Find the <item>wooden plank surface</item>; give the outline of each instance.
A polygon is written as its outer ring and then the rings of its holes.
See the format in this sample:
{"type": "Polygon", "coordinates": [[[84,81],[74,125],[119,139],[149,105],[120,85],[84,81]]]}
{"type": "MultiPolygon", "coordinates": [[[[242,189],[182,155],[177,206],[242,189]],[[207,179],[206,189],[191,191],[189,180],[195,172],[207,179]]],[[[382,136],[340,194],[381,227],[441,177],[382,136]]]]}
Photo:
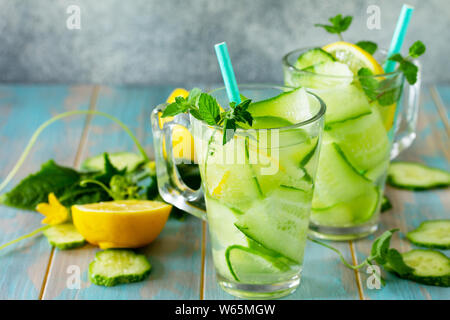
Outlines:
{"type": "MultiPolygon", "coordinates": [[[[56,251],[51,265],[48,282],[44,294],[44,299],[200,299],[201,241],[201,221],[190,217],[183,222],[169,220],[162,233],[155,242],[140,251],[146,254],[153,267],[151,275],[148,281],[128,285],[109,288],[102,287],[91,284],[87,277],[87,270],[89,262],[93,260],[98,248],[87,246],[81,250],[63,251],[56,251]],[[69,289],[66,285],[67,274],[66,270],[71,265],[75,265],[80,268],[82,275],[82,282],[81,289],[69,289]]],[[[152,139],[150,121],[150,113],[153,107],[164,102],[172,88],[144,87],[100,87],[96,101],[96,110],[105,112],[117,117],[133,131],[149,153],[152,154],[152,139]]],[[[96,116],[90,122],[85,148],[82,153],[82,158],[92,156],[106,151],[110,152],[125,151],[137,151],[132,141],[126,133],[108,119],[96,116]]]]}
{"type": "MultiPolygon", "coordinates": [[[[146,254],[154,267],[149,280],[140,283],[112,288],[104,288],[90,284],[87,278],[87,267],[98,249],[88,245],[81,249],[69,251],[51,250],[44,237],[35,237],[0,252],[0,270],[4,276],[0,277],[0,299],[232,299],[233,297],[223,292],[217,285],[211,258],[206,225],[196,218],[190,217],[184,222],[170,220],[160,237],[148,247],[140,250],[146,254]],[[81,269],[82,289],[68,289],[68,266],[77,266],[81,269]]],[[[68,110],[93,108],[116,116],[128,125],[152,157],[152,141],[149,119],[151,108],[165,100],[173,87],[106,87],[78,86],[0,86],[0,151],[3,156],[0,160],[0,179],[4,177],[16,161],[33,131],[44,121],[56,114],[68,110]]],[[[334,253],[313,243],[309,243],[306,252],[302,282],[298,290],[286,299],[416,299],[450,299],[448,289],[421,285],[387,275],[388,285],[381,290],[370,290],[364,285],[367,277],[364,271],[359,273],[361,292],[354,272],[343,267],[334,253]]],[[[28,174],[38,170],[41,164],[51,158],[62,164],[70,166],[77,165],[85,158],[106,151],[112,152],[136,150],[132,142],[120,128],[106,119],[94,116],[91,120],[79,115],[76,119],[64,120],[54,124],[44,133],[19,174],[9,186],[13,185],[28,174]]],[[[439,111],[431,98],[430,91],[425,87],[419,121],[418,137],[413,147],[401,155],[400,159],[412,160],[449,170],[449,140],[443,119],[447,120],[450,101],[450,86],[437,86],[436,92],[442,101],[444,111],[439,111]]],[[[403,191],[388,187],[387,192],[395,208],[381,216],[382,230],[398,226],[403,231],[413,229],[424,219],[449,217],[450,197],[449,190],[418,192],[403,191]]],[[[41,216],[35,213],[1,207],[0,224],[0,244],[11,240],[40,226],[41,216]]],[[[354,242],[354,250],[359,261],[367,255],[372,238],[354,242]]],[[[343,252],[348,261],[353,261],[349,242],[334,243],[343,252]]],[[[402,251],[409,250],[409,243],[396,237],[392,243],[402,251]]]]}
{"type": "MultiPolygon", "coordinates": [[[[403,252],[415,248],[404,237],[405,233],[419,226],[422,221],[430,219],[450,219],[450,189],[416,192],[396,189],[388,186],[386,192],[393,205],[393,209],[381,215],[381,221],[379,234],[386,229],[399,228],[402,233],[393,237],[392,246],[403,252]]],[[[417,137],[412,147],[407,150],[399,156],[399,160],[415,161],[450,171],[449,160],[449,141],[441,118],[427,88],[424,89],[418,123],[417,137]]],[[[361,272],[363,290],[365,299],[450,299],[450,289],[418,284],[410,281],[402,280],[390,274],[386,274],[387,284],[382,290],[370,289],[366,286],[367,274],[361,272]]],[[[358,260],[361,261],[369,254],[373,236],[368,239],[360,240],[355,242],[358,260]]],[[[443,252],[449,255],[450,249],[443,252]]]]}
{"type": "MultiPolygon", "coordinates": [[[[0,177],[2,181],[15,164],[32,134],[42,123],[58,113],[71,110],[87,109],[92,86],[17,86],[0,86],[0,177]]],[[[0,299],[39,299],[41,292],[41,288],[44,282],[48,263],[52,250],[44,237],[39,235],[6,248],[0,252],[0,299]]],[[[31,153],[18,173],[8,187],[8,190],[27,175],[38,170],[41,164],[53,158],[57,163],[68,166],[73,165],[85,117],[79,115],[76,119],[59,121],[53,124],[44,131],[33,148],[31,153]]],[[[43,216],[37,213],[0,206],[0,243],[5,243],[40,227],[43,216]]]]}

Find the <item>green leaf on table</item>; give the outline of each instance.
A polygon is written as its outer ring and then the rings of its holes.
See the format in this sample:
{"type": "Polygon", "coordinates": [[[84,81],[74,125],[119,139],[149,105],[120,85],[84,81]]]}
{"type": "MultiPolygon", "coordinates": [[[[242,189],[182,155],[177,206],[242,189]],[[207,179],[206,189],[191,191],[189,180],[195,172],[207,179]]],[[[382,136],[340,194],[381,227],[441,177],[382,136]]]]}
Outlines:
{"type": "Polygon", "coordinates": [[[367,41],[360,41],[355,44],[364,50],[372,55],[375,53],[378,47],[378,46],[375,42],[367,41]]]}
{"type": "Polygon", "coordinates": [[[79,181],[81,176],[78,172],[70,168],[57,165],[54,160],[50,160],[42,165],[40,171],[30,175],[24,179],[10,191],[6,193],[2,196],[1,203],[5,205],[21,209],[30,210],[34,210],[37,204],[48,201],[48,194],[52,192],[58,197],[62,195],[67,189],[71,187],[79,181]]]}
{"type": "Polygon", "coordinates": [[[385,264],[387,260],[386,256],[389,250],[390,242],[392,237],[394,233],[398,231],[400,229],[392,229],[387,231],[386,231],[374,241],[371,251],[371,257],[370,255],[371,260],[375,260],[378,264],[383,265],[385,264]]]}

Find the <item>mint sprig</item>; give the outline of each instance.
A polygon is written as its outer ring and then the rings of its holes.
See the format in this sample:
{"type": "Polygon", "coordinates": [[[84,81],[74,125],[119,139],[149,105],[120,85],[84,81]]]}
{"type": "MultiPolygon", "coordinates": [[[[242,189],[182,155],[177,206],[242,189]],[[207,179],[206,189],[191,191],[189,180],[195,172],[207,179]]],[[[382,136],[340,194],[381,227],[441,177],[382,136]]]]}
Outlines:
{"type": "Polygon", "coordinates": [[[425,45],[421,41],[417,41],[409,48],[409,52],[408,56],[404,57],[399,53],[394,54],[389,57],[388,56],[388,60],[398,62],[399,64],[399,70],[402,71],[409,84],[415,84],[417,80],[418,67],[410,60],[417,58],[425,53],[426,49],[425,45]]]}
{"type": "MultiPolygon", "coordinates": [[[[414,270],[406,265],[400,253],[395,249],[390,247],[390,242],[393,235],[399,229],[392,229],[387,231],[386,231],[373,242],[370,256],[365,259],[361,264],[355,266],[347,262],[341,252],[337,249],[321,241],[308,237],[309,240],[330,249],[339,255],[341,261],[348,269],[357,270],[365,266],[372,265],[376,263],[384,268],[404,276],[411,274],[414,270]]],[[[384,279],[380,276],[380,280],[383,285],[385,284],[384,279]]]]}
{"type": "Polygon", "coordinates": [[[189,92],[188,98],[179,97],[175,98],[175,102],[168,105],[163,112],[162,117],[174,116],[178,114],[188,112],[197,119],[205,122],[210,125],[214,125],[223,126],[223,146],[232,139],[234,135],[239,123],[252,126],[253,118],[247,110],[251,100],[247,98],[238,104],[231,102],[230,107],[227,111],[220,112],[220,108],[215,98],[206,93],[202,93],[200,89],[195,88],[189,92]]]}
{"type": "Polygon", "coordinates": [[[351,16],[347,16],[343,17],[342,14],[339,14],[335,16],[328,19],[328,21],[332,24],[315,24],[316,27],[320,27],[324,28],[327,32],[334,34],[337,34],[340,40],[343,41],[342,32],[346,31],[349,27],[352,22],[353,17],[351,16]]]}

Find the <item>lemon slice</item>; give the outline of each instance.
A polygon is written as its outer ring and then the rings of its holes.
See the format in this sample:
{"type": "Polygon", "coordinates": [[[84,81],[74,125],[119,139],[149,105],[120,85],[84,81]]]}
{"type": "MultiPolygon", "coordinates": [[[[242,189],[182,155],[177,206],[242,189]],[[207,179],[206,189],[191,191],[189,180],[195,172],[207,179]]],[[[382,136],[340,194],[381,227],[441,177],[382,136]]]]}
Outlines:
{"type": "Polygon", "coordinates": [[[112,248],[132,248],[145,246],[153,241],[159,234],[162,230],[168,218],[172,206],[162,202],[157,201],[137,200],[121,200],[82,205],[76,205],[72,206],[72,215],[74,224],[77,229],[89,243],[96,245],[103,249],[112,248]]]}
{"type": "Polygon", "coordinates": [[[364,67],[369,69],[375,74],[383,74],[384,71],[380,64],[375,60],[373,56],[358,46],[344,41],[340,41],[338,42],[332,43],[325,46],[322,49],[331,54],[340,62],[347,64],[353,73],[357,74],[359,69],[364,67]]]}

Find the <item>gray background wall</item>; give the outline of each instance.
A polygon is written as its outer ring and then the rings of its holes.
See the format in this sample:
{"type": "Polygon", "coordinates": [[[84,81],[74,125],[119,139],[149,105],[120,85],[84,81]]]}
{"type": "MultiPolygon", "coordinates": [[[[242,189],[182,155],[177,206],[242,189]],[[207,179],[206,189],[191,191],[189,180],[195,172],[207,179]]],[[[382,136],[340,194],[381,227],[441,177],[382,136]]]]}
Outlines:
{"type": "MultiPolygon", "coordinates": [[[[376,1],[348,0],[152,0],[72,0],[0,0],[0,82],[34,82],[164,84],[184,85],[221,81],[213,46],[216,42],[227,41],[239,82],[273,82],[282,80],[280,59],[283,54],[298,47],[318,45],[333,41],[338,38],[312,25],[338,13],[354,15],[354,22],[344,37],[350,41],[369,39],[377,42],[384,47],[388,46],[403,1],[397,0],[376,1]],[[66,25],[66,7],[72,3],[81,7],[81,30],[67,30],[66,25]],[[366,26],[367,8],[371,3],[381,7],[381,30],[369,30],[366,26]]],[[[407,0],[416,7],[408,33],[406,45],[420,39],[426,43],[428,50],[423,60],[424,80],[428,82],[450,82],[450,65],[448,57],[450,50],[450,0],[407,0]]]]}

